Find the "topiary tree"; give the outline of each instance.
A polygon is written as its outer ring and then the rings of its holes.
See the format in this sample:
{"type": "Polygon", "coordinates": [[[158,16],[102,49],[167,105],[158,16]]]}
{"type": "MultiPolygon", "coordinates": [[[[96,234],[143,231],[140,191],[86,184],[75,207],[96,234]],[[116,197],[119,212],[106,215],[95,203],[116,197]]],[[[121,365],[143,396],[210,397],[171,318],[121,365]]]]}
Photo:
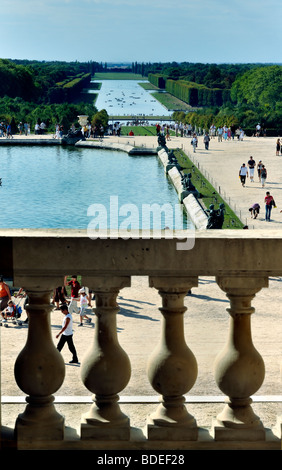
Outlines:
{"type": "Polygon", "coordinates": [[[99,128],[102,125],[105,130],[108,126],[109,117],[107,111],[104,109],[101,110],[95,114],[94,114],[91,124],[94,128],[95,126],[99,128]]]}

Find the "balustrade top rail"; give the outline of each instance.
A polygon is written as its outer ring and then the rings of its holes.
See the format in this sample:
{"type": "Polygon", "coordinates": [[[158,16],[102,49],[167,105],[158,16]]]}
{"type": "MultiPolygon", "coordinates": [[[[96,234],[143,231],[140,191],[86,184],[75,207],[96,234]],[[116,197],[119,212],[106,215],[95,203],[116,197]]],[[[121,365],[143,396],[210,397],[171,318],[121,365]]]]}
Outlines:
{"type": "Polygon", "coordinates": [[[56,282],[67,273],[76,273],[88,277],[99,275],[116,275],[185,276],[196,275],[214,276],[227,274],[232,275],[273,276],[282,276],[282,232],[269,230],[264,231],[230,230],[191,231],[190,249],[185,249],[185,237],[188,232],[167,232],[159,239],[151,238],[149,233],[140,238],[140,232],[130,232],[130,239],[125,239],[125,234],[114,239],[111,231],[111,236],[94,240],[88,237],[87,230],[23,229],[0,229],[0,258],[1,274],[14,279],[15,285],[23,285],[24,278],[29,278],[33,284],[35,278],[56,278],[56,282]]]}

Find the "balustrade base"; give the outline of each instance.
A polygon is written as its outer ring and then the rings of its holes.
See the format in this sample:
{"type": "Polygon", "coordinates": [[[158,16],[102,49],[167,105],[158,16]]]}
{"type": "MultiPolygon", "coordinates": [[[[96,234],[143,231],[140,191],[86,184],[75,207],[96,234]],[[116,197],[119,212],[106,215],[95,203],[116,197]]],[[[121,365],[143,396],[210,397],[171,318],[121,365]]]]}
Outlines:
{"type": "Polygon", "coordinates": [[[232,427],[227,427],[221,424],[220,424],[218,420],[213,420],[212,431],[211,433],[216,441],[255,441],[253,442],[261,441],[265,441],[266,437],[266,433],[265,429],[262,424],[259,426],[253,427],[245,427],[247,428],[239,427],[236,428],[232,427]]]}
{"type": "MultiPolygon", "coordinates": [[[[279,439],[282,439],[282,416],[280,415],[276,417],[278,418],[277,419],[276,424],[274,428],[274,432],[276,436],[277,435],[279,439]]],[[[281,450],[282,448],[282,442],[281,444],[281,450]]]]}
{"type": "Polygon", "coordinates": [[[91,439],[100,441],[104,440],[115,441],[113,440],[130,441],[130,430],[129,419],[127,424],[123,424],[122,426],[116,426],[109,424],[96,424],[98,425],[88,423],[86,420],[82,419],[81,424],[80,430],[81,434],[81,440],[87,440],[91,439]]]}
{"type": "Polygon", "coordinates": [[[147,421],[146,432],[147,438],[148,440],[177,441],[196,441],[198,438],[198,429],[196,425],[192,427],[186,425],[168,426],[170,425],[165,426],[161,426],[154,424],[150,417],[147,421]]]}
{"type": "Polygon", "coordinates": [[[63,441],[65,437],[65,421],[64,417],[59,417],[56,422],[52,421],[52,423],[45,422],[40,421],[39,423],[29,423],[25,420],[21,419],[19,414],[15,427],[15,437],[18,444],[26,442],[41,441],[63,441]]]}

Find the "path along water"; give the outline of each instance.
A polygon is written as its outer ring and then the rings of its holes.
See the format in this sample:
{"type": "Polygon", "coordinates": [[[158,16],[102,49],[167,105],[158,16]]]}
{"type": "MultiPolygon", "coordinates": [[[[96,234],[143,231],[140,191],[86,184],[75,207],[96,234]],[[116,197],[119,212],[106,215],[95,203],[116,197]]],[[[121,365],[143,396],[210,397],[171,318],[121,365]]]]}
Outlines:
{"type": "MultiPolygon", "coordinates": [[[[186,152],[216,189],[220,188],[221,193],[236,211],[243,222],[251,229],[281,230],[282,226],[282,190],[282,155],[276,157],[276,143],[277,137],[245,137],[242,141],[234,140],[218,142],[217,138],[210,140],[209,150],[206,151],[202,135],[198,139],[198,147],[194,154],[191,147],[190,138],[172,137],[167,143],[169,149],[181,148],[186,152]],[[261,159],[267,170],[268,175],[264,189],[259,181],[256,170],[253,184],[248,177],[244,188],[239,181],[239,170],[243,162],[247,165],[247,163],[251,155],[257,164],[261,159]],[[264,221],[264,199],[267,190],[274,196],[277,207],[272,211],[271,223],[264,221]],[[261,207],[259,217],[255,220],[251,218],[249,209],[257,201],[261,207]]],[[[134,135],[134,137],[127,137],[119,138],[109,137],[110,142],[130,141],[137,146],[143,145],[149,147],[155,145],[155,137],[134,135]]]]}

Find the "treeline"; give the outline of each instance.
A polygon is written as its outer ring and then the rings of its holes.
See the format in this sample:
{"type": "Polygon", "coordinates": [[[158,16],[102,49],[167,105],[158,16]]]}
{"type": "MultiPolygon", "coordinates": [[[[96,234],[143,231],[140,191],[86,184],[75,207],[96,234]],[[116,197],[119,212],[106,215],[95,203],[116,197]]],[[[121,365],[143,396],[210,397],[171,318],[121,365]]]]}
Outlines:
{"type": "Polygon", "coordinates": [[[26,123],[30,125],[32,134],[36,123],[40,124],[42,121],[46,124],[48,132],[53,133],[55,132],[56,123],[63,127],[66,134],[73,123],[78,125],[78,115],[88,115],[91,119],[97,114],[97,109],[88,103],[79,103],[75,104],[69,103],[59,103],[47,104],[24,101],[22,98],[11,98],[6,96],[0,99],[0,122],[11,123],[13,135],[19,131],[18,127],[20,123],[26,123]]]}
{"type": "MultiPolygon", "coordinates": [[[[147,77],[149,73],[163,76],[165,79],[180,80],[184,80],[203,85],[210,88],[230,89],[233,83],[239,75],[260,65],[258,64],[209,64],[184,62],[180,63],[173,62],[171,63],[167,63],[161,64],[157,63],[151,64],[144,64],[144,73],[147,77]]],[[[260,66],[268,66],[264,65],[260,66]]]]}
{"type": "MultiPolygon", "coordinates": [[[[282,66],[267,64],[207,64],[183,62],[157,63],[140,63],[134,62],[127,67],[134,73],[138,73],[148,78],[151,83],[168,92],[197,109],[193,116],[189,113],[186,119],[193,119],[208,122],[212,119],[223,125],[232,122],[237,123],[246,129],[253,129],[258,122],[271,133],[280,135],[282,131],[282,66]]],[[[74,112],[78,114],[88,114],[91,120],[97,111],[93,103],[84,103],[81,91],[88,86],[95,73],[109,70],[113,67],[117,70],[118,64],[99,63],[94,61],[84,62],[36,61],[0,59],[0,120],[7,120],[13,117],[15,121],[30,120],[31,127],[35,125],[35,121],[48,120],[52,126],[55,121],[60,124],[64,121],[64,127],[70,126],[73,121],[74,112]]],[[[122,63],[121,70],[126,66],[122,63]]]]}
{"type": "Polygon", "coordinates": [[[206,74],[197,74],[187,69],[187,75],[183,75],[184,69],[180,66],[177,74],[177,67],[163,69],[163,73],[149,73],[148,78],[150,82],[159,88],[165,90],[191,106],[201,108],[195,113],[187,116],[186,121],[190,119],[197,120],[193,124],[203,127],[203,122],[210,122],[210,120],[217,121],[221,125],[232,123],[242,126],[250,132],[254,130],[255,126],[259,121],[263,128],[267,130],[266,135],[281,135],[282,129],[282,65],[252,65],[247,64],[234,67],[226,65],[205,67],[199,66],[200,71],[206,70],[206,74]],[[189,79],[199,77],[198,83],[189,79]]]}
{"type": "Polygon", "coordinates": [[[14,131],[20,122],[28,122],[32,130],[36,123],[45,122],[49,131],[53,132],[55,124],[61,124],[67,132],[73,122],[77,122],[77,114],[88,114],[91,120],[97,111],[93,103],[84,102],[81,96],[81,91],[89,85],[91,78],[91,70],[96,67],[94,62],[85,63],[73,62],[69,63],[63,62],[48,62],[17,60],[0,59],[0,121],[13,124],[14,131]]]}

